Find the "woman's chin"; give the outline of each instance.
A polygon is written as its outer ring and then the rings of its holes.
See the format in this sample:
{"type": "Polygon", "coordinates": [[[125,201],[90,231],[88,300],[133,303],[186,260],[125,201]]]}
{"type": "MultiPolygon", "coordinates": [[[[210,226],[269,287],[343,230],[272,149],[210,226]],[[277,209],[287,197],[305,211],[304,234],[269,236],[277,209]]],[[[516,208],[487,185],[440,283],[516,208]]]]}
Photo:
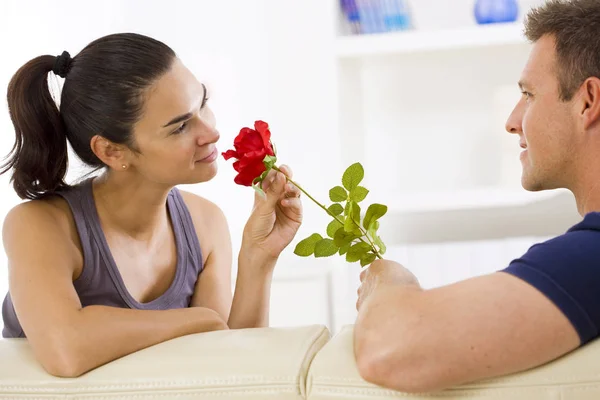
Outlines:
{"type": "Polygon", "coordinates": [[[207,182],[211,180],[216,176],[218,171],[218,167],[216,162],[200,167],[196,166],[190,179],[191,180],[190,184],[207,182]]]}

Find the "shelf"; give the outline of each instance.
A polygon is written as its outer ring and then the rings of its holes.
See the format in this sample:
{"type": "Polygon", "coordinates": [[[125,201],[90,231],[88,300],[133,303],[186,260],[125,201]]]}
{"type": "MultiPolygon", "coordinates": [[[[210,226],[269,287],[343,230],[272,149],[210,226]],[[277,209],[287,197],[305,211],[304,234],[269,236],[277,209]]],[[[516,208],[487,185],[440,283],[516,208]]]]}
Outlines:
{"type": "Polygon", "coordinates": [[[437,192],[397,195],[393,201],[389,201],[390,209],[397,213],[409,213],[436,212],[483,209],[490,209],[526,206],[537,202],[548,201],[561,196],[570,196],[570,193],[560,190],[552,191],[530,192],[523,189],[508,189],[491,187],[486,188],[463,190],[448,192],[437,192]]]}
{"type": "Polygon", "coordinates": [[[481,47],[521,44],[527,43],[522,31],[523,27],[521,23],[506,23],[508,24],[478,25],[457,29],[433,31],[408,31],[378,34],[370,34],[350,36],[342,36],[337,39],[336,52],[338,58],[355,58],[368,56],[417,53],[444,50],[456,50],[481,47]]]}

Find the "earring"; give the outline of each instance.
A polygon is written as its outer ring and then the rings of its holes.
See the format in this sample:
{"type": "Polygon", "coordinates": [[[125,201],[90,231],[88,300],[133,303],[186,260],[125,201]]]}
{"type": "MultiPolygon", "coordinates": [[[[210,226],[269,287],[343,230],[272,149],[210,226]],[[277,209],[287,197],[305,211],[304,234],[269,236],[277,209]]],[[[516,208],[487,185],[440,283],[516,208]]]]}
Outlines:
{"type": "Polygon", "coordinates": [[[122,166],[122,169],[126,169],[127,167],[124,163],[122,166]]]}

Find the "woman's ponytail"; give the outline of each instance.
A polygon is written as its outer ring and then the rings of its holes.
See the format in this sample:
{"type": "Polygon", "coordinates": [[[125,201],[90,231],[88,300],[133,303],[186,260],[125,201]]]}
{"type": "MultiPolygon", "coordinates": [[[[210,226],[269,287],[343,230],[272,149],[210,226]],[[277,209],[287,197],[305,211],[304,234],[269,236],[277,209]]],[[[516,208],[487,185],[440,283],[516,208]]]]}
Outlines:
{"type": "MultiPolygon", "coordinates": [[[[16,135],[15,143],[6,160],[0,167],[0,175],[14,169],[11,181],[18,196],[23,199],[37,199],[67,186],[64,180],[67,169],[67,149],[66,130],[57,105],[50,92],[48,82],[48,73],[56,69],[58,57],[46,55],[33,59],[20,68],[10,81],[7,94],[9,111],[16,135]]],[[[64,63],[58,67],[64,69],[64,63]]]]}
{"type": "Polygon", "coordinates": [[[66,51],[57,57],[47,55],[35,58],[19,69],[10,82],[8,90],[8,102],[10,114],[16,133],[15,145],[0,168],[0,175],[13,169],[12,182],[15,190],[22,199],[37,199],[69,187],[65,182],[67,167],[67,141],[79,160],[96,171],[106,166],[92,149],[91,142],[95,136],[100,136],[113,143],[125,146],[137,152],[134,125],[142,118],[148,91],[157,81],[172,68],[176,55],[172,49],[162,42],[143,35],[132,33],[119,33],[105,36],[90,43],[73,58],[66,51]],[[60,111],[49,90],[48,76],[50,72],[65,79],[60,98],[60,111]]]}

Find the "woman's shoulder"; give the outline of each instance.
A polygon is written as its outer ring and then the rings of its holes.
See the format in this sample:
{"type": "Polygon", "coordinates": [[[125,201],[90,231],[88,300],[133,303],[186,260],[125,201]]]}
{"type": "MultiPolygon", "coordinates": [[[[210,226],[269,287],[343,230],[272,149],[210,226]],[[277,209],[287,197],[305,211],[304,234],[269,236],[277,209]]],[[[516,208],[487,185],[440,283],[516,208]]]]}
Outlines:
{"type": "Polygon", "coordinates": [[[196,234],[198,238],[205,260],[218,245],[224,241],[229,241],[230,234],[227,220],[224,213],[218,205],[211,201],[205,198],[190,192],[179,190],[184,202],[190,213],[196,234]]]}
{"type": "Polygon", "coordinates": [[[179,189],[178,190],[185,204],[194,220],[202,220],[208,222],[220,222],[225,220],[225,215],[219,206],[215,203],[203,197],[193,193],[179,189]]]}
{"type": "Polygon", "coordinates": [[[58,224],[65,219],[70,211],[69,207],[66,201],[59,196],[49,196],[42,199],[31,200],[27,200],[16,205],[8,213],[7,218],[10,217],[36,224],[37,221],[44,222],[52,221],[58,224]]]}
{"type": "Polygon", "coordinates": [[[23,234],[26,232],[21,228],[26,228],[26,230],[40,230],[57,238],[63,237],[64,240],[73,242],[79,247],[79,239],[74,219],[69,204],[61,196],[53,195],[42,199],[25,201],[15,206],[9,211],[4,220],[3,227],[3,235],[23,234]]]}

